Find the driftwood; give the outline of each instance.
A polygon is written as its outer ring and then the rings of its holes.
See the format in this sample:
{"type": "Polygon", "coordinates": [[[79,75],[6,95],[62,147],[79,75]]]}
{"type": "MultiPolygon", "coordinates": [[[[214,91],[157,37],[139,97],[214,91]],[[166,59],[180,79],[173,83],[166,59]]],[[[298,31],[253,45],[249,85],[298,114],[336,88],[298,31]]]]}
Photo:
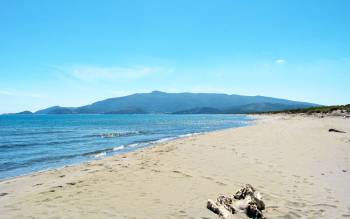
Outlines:
{"type": "Polygon", "coordinates": [[[233,214],[230,211],[225,208],[225,205],[219,204],[209,199],[207,203],[207,208],[211,210],[213,212],[219,216],[219,218],[225,219],[229,219],[233,218],[233,214]]]}
{"type": "Polygon", "coordinates": [[[244,212],[249,218],[264,219],[263,212],[261,211],[265,209],[265,205],[261,198],[260,193],[256,192],[256,191],[249,183],[236,192],[234,195],[220,195],[215,202],[209,199],[207,203],[207,208],[216,214],[222,219],[232,219],[234,214],[238,212],[244,212]]]}

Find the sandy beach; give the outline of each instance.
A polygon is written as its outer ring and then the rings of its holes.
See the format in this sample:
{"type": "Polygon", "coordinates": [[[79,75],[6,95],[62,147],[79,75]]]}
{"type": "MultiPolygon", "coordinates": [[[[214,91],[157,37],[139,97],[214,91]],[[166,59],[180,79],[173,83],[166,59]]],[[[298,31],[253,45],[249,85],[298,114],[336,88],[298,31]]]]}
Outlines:
{"type": "Polygon", "coordinates": [[[265,214],[267,218],[337,218],[350,217],[350,119],[339,117],[318,118],[314,117],[281,115],[259,116],[252,126],[217,131],[183,138],[159,144],[130,153],[106,158],[82,164],[14,178],[0,182],[0,218],[178,218],[219,218],[205,207],[207,199],[214,199],[220,194],[234,193],[242,184],[250,183],[262,193],[266,206],[265,214]],[[347,132],[346,133],[328,132],[332,128],[347,132]]]}

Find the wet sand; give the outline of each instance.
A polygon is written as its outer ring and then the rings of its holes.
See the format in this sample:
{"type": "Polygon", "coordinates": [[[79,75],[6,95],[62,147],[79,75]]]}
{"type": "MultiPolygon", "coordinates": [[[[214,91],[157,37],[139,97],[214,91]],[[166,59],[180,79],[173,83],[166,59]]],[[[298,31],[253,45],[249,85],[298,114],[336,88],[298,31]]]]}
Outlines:
{"type": "Polygon", "coordinates": [[[218,218],[206,208],[207,198],[214,199],[220,194],[233,193],[243,184],[250,183],[262,193],[266,206],[265,215],[269,218],[337,218],[350,217],[350,119],[335,117],[320,118],[297,116],[276,115],[272,116],[260,116],[253,126],[229,129],[183,138],[163,143],[131,153],[106,158],[74,166],[18,177],[0,182],[0,218],[178,218],[218,218]],[[347,132],[345,133],[328,132],[332,128],[347,132]]]}

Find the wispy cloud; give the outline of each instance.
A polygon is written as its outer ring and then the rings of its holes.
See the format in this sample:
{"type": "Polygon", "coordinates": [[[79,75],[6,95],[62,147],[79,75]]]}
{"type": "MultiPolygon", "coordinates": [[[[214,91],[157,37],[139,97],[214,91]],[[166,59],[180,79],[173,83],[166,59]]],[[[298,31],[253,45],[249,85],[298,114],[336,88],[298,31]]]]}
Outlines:
{"type": "Polygon", "coordinates": [[[84,66],[81,66],[76,68],[72,70],[72,75],[77,78],[86,80],[103,79],[108,79],[106,80],[115,79],[135,79],[140,78],[146,76],[155,72],[155,69],[149,67],[133,68],[108,67],[85,66],[84,66]]]}
{"type": "Polygon", "coordinates": [[[40,98],[44,98],[48,96],[44,95],[35,93],[21,91],[15,90],[0,90],[0,95],[5,96],[19,97],[23,97],[40,98]]]}
{"type": "Polygon", "coordinates": [[[277,59],[275,62],[275,63],[280,64],[284,64],[285,62],[285,60],[283,59],[277,59]]]}
{"type": "Polygon", "coordinates": [[[171,70],[160,67],[147,66],[127,67],[120,67],[112,66],[108,67],[104,66],[84,65],[73,65],[75,66],[63,67],[54,66],[56,70],[59,70],[59,72],[63,72],[66,76],[83,81],[91,82],[98,81],[106,81],[129,80],[135,80],[150,76],[155,74],[162,73],[169,73],[171,70]]]}

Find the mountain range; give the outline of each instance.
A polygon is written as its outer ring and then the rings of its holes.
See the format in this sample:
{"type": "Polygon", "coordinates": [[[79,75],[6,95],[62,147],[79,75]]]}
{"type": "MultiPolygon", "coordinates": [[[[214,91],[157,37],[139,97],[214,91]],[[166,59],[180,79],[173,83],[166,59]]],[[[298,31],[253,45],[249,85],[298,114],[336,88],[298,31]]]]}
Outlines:
{"type": "Polygon", "coordinates": [[[55,106],[37,111],[35,114],[145,114],[149,113],[164,114],[218,114],[241,113],[248,113],[272,111],[306,108],[320,105],[317,104],[294,101],[283,99],[261,96],[250,96],[234,95],[211,93],[169,93],[158,91],[154,91],[150,93],[138,93],[126,96],[107,99],[83,106],[79,107],[67,107],[55,106]]]}

